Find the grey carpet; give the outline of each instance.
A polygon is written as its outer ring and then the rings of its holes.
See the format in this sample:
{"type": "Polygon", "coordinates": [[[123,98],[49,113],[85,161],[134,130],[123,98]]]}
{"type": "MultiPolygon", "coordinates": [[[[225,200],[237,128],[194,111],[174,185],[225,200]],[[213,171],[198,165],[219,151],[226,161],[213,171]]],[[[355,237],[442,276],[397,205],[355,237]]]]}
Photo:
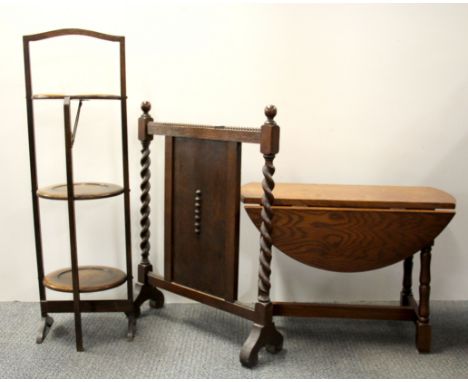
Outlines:
{"type": "Polygon", "coordinates": [[[277,355],[261,352],[258,367],[252,370],[242,368],[238,360],[239,350],[249,331],[250,323],[243,319],[199,304],[168,304],[161,310],[150,310],[146,304],[138,324],[137,336],[132,343],[125,340],[126,320],[123,314],[83,314],[83,324],[85,353],[76,353],[74,345],[74,327],[72,314],[55,314],[53,327],[43,344],[34,344],[39,321],[39,305],[34,303],[0,303],[0,315],[3,320],[0,330],[0,376],[4,378],[468,378],[468,302],[436,302],[432,303],[433,343],[433,354],[419,355],[414,346],[414,325],[409,322],[327,319],[275,318],[276,324],[285,337],[284,350],[277,355]]]}

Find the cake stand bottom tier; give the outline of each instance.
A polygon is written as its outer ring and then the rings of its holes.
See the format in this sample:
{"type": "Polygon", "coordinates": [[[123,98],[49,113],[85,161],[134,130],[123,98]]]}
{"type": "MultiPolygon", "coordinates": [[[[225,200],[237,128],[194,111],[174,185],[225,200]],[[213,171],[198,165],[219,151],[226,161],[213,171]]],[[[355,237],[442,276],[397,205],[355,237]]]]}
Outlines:
{"type": "MultiPolygon", "coordinates": [[[[122,284],[126,281],[127,277],[125,273],[119,269],[106,266],[81,266],[78,268],[79,278],[79,291],[82,293],[87,293],[101,291],[116,287],[122,284]]],[[[50,273],[44,276],[43,282],[44,286],[50,289],[63,292],[73,292],[72,273],[71,268],[64,268],[50,273]]]]}

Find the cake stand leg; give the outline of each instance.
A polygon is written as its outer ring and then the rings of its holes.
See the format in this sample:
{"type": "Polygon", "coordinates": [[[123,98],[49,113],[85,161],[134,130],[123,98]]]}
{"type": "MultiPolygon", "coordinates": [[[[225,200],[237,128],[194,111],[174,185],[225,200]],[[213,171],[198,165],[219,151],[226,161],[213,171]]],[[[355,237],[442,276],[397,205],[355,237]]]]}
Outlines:
{"type": "Polygon", "coordinates": [[[54,321],[52,317],[51,317],[46,314],[46,315],[41,318],[41,322],[36,339],[36,344],[41,344],[44,340],[48,333],[54,321]]]}
{"type": "Polygon", "coordinates": [[[128,317],[128,321],[127,340],[129,341],[133,341],[136,331],[136,320],[135,315],[134,313],[130,313],[126,316],[128,317]]]}

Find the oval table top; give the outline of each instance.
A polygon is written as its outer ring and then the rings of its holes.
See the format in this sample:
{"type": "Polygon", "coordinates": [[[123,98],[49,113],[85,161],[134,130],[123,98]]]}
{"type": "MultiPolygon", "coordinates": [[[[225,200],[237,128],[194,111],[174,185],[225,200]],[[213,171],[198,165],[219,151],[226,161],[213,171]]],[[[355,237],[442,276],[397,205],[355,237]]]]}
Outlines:
{"type": "MultiPolygon", "coordinates": [[[[456,201],[454,197],[444,191],[430,187],[384,186],[347,185],[309,184],[291,183],[278,183],[273,190],[275,201],[274,205],[283,206],[333,207],[364,208],[390,208],[425,209],[455,209],[456,201]]],[[[241,200],[245,203],[260,204],[263,191],[260,183],[249,183],[241,187],[241,200]]]]}

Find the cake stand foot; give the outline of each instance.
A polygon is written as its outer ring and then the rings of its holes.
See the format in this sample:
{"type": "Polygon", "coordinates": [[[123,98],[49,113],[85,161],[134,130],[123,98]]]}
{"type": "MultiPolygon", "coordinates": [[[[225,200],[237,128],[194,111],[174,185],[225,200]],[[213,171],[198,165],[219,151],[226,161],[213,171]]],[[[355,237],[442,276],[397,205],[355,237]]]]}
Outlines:
{"type": "Polygon", "coordinates": [[[136,331],[136,319],[134,314],[129,314],[127,315],[128,319],[127,341],[133,341],[136,331]]]}
{"type": "Polygon", "coordinates": [[[54,322],[53,318],[47,315],[45,315],[45,316],[41,318],[41,324],[36,338],[36,342],[37,344],[41,344],[44,340],[48,333],[50,328],[54,322]]]}

